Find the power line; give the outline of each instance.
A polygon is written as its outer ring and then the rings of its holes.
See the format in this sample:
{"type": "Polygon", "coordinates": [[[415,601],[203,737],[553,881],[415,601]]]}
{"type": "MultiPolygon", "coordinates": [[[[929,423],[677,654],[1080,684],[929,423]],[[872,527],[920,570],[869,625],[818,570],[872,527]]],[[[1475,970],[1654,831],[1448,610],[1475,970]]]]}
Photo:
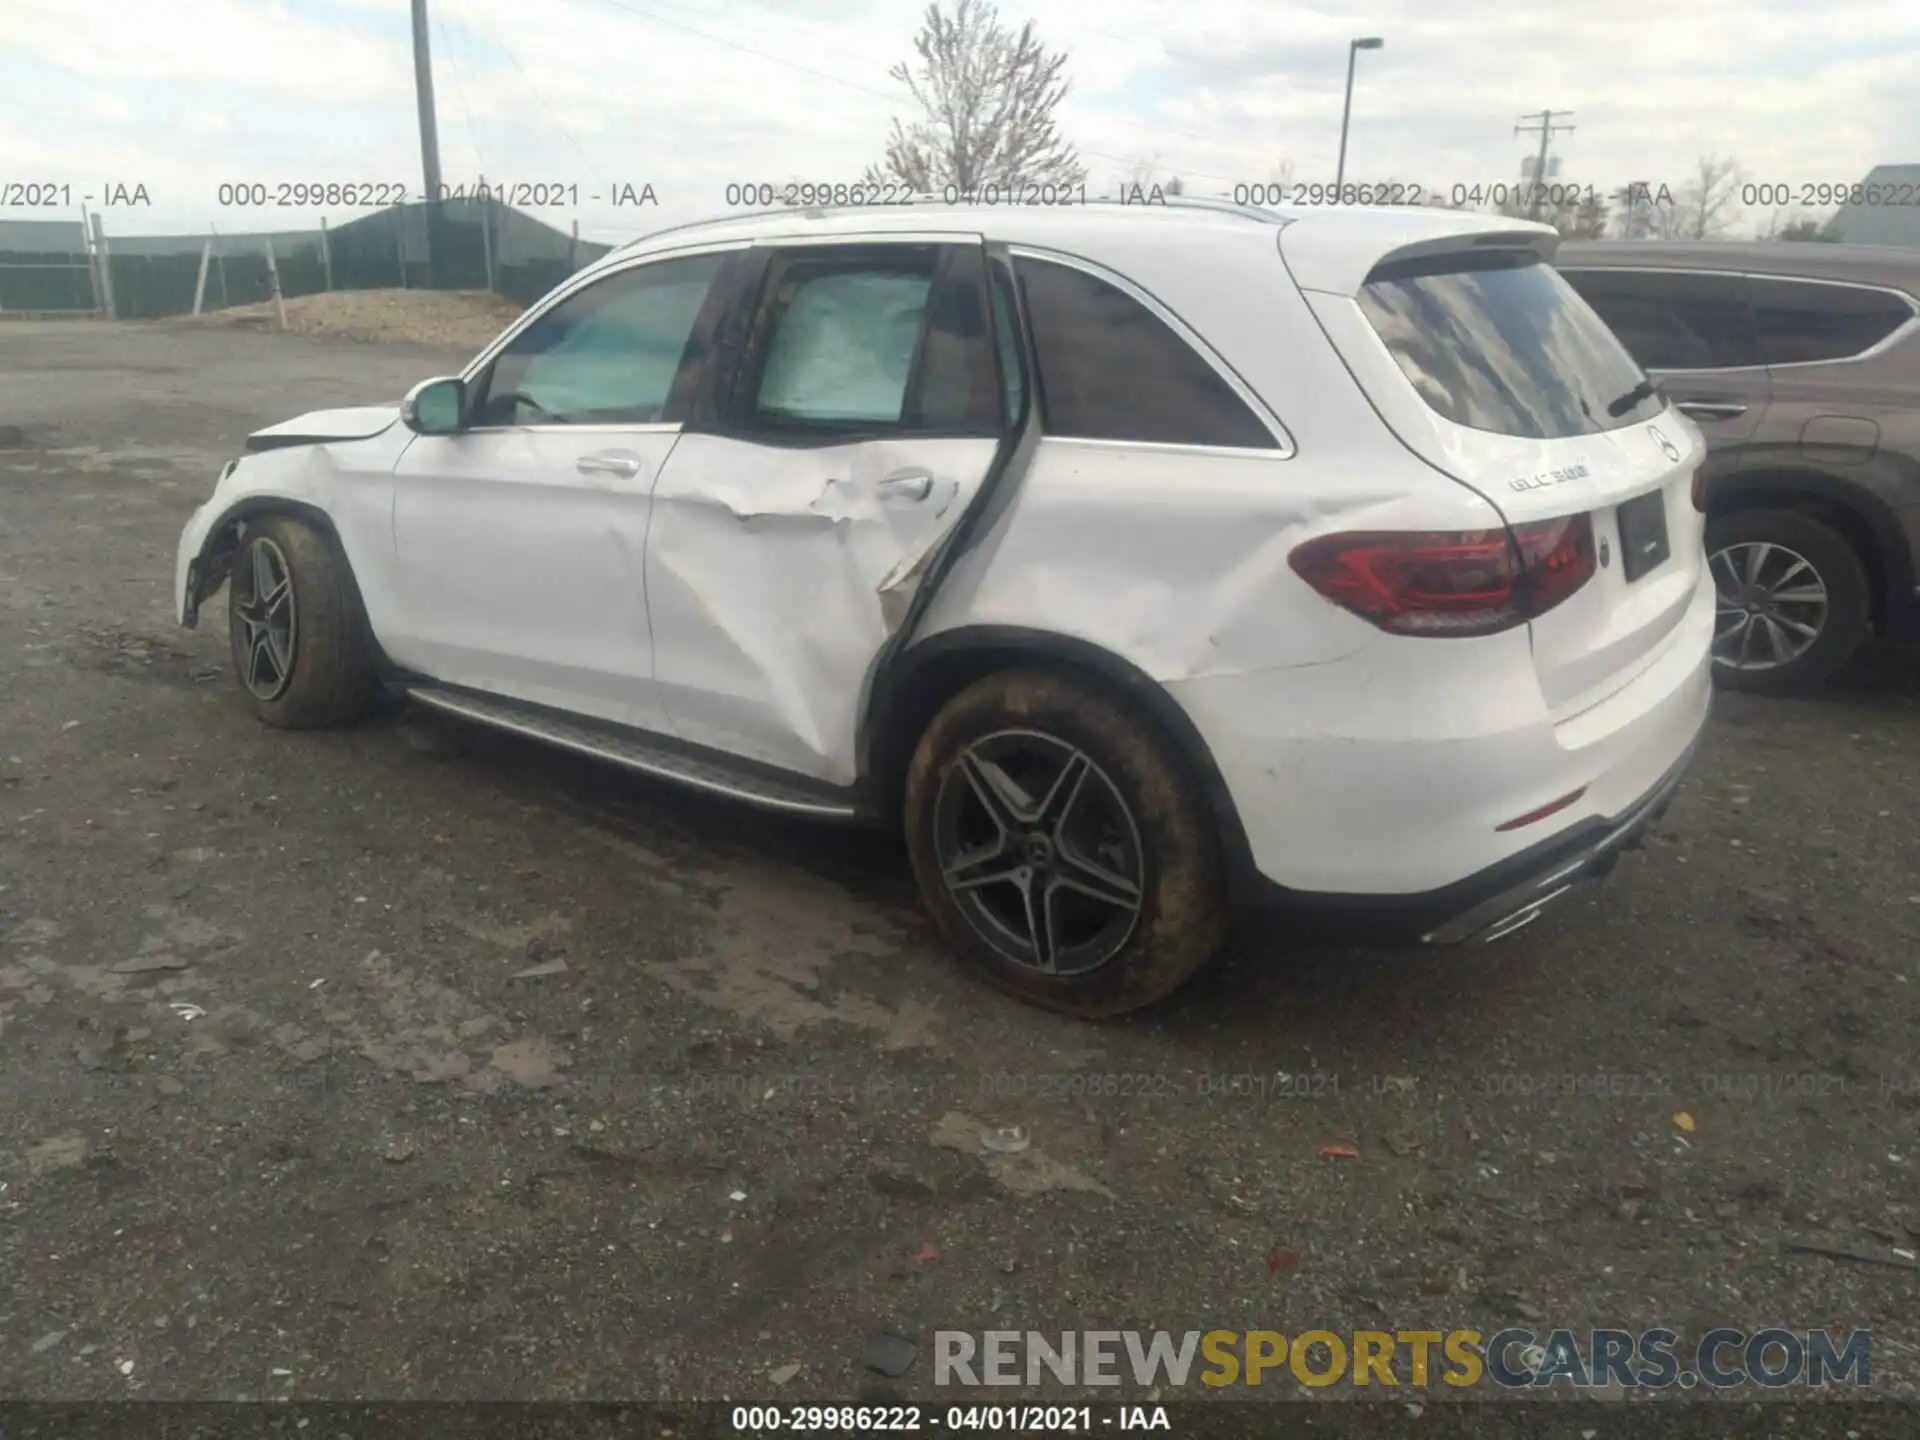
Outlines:
{"type": "Polygon", "coordinates": [[[898,103],[903,97],[897,93],[889,94],[754,48],[696,28],[620,0],[601,0],[611,7],[697,37],[815,77],[893,103],[898,103]]]}
{"type": "Polygon", "coordinates": [[[486,167],[477,129],[468,100],[468,89],[460,59],[452,40],[458,27],[450,27],[443,22],[439,27],[455,76],[455,86],[468,129],[470,147],[474,153],[477,164],[476,174],[484,174],[486,167]]]}
{"type": "Polygon", "coordinates": [[[534,85],[513,51],[487,23],[475,16],[486,37],[506,58],[551,125],[560,132],[580,157],[582,164],[592,169],[592,162],[576,137],[557,120],[538,88],[534,85]]]}
{"type": "MultiPolygon", "coordinates": [[[[890,94],[831,73],[815,69],[679,22],[632,4],[627,0],[599,0],[610,7],[787,68],[792,69],[860,93],[896,104],[908,97],[898,93],[890,94]]],[[[1133,164],[1134,159],[1076,146],[1075,150],[1079,154],[1125,166],[1133,164]]],[[[1180,167],[1183,174],[1230,184],[1238,183],[1240,177],[1231,177],[1180,167]]]]}

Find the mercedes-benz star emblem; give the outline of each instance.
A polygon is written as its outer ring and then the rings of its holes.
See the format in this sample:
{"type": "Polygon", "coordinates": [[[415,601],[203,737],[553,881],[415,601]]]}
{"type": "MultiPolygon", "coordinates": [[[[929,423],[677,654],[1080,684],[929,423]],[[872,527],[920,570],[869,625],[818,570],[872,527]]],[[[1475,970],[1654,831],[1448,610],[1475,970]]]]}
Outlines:
{"type": "Polygon", "coordinates": [[[1678,462],[1682,455],[1682,451],[1658,428],[1650,425],[1648,429],[1662,450],[1668,460],[1678,462]]]}

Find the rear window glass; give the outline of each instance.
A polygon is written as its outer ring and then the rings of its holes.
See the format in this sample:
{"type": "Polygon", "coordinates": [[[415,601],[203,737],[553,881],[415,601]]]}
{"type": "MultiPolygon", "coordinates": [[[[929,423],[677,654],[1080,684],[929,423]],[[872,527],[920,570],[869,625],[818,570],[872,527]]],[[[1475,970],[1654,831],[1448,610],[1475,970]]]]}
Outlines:
{"type": "Polygon", "coordinates": [[[1659,415],[1665,400],[1644,391],[1644,373],[1613,334],[1557,272],[1533,255],[1508,255],[1449,256],[1382,266],[1374,271],[1358,296],[1361,308],[1407,378],[1430,408],[1450,421],[1475,429],[1526,438],[1550,439],[1609,430],[1659,415]]]}

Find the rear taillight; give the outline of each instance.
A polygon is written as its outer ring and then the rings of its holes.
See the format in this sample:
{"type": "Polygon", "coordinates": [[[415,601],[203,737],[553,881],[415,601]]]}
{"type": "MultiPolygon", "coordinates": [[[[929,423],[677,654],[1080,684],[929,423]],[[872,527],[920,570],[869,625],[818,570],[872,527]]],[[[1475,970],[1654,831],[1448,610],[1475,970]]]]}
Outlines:
{"type": "Polygon", "coordinates": [[[1320,594],[1391,633],[1430,636],[1480,636],[1512,628],[1555,607],[1580,588],[1596,571],[1590,517],[1583,515],[1518,525],[1506,530],[1459,532],[1352,532],[1319,537],[1300,546],[1290,556],[1291,567],[1320,594]]]}

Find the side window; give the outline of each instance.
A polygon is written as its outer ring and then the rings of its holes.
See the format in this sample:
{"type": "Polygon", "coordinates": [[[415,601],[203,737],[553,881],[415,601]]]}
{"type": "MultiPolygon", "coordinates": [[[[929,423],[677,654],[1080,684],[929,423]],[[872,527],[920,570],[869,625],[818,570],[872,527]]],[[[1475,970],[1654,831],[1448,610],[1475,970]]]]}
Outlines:
{"type": "Polygon", "coordinates": [[[984,272],[979,255],[951,254],[934,245],[865,245],[805,250],[780,257],[768,283],[748,427],[768,434],[996,433],[999,425],[983,290],[984,272]]]}
{"type": "Polygon", "coordinates": [[[1769,364],[1803,363],[1850,358],[1874,346],[1913,316],[1912,307],[1895,295],[1856,286],[1755,278],[1750,281],[1764,356],[1769,364]]]}
{"type": "Polygon", "coordinates": [[[494,360],[477,401],[474,423],[485,426],[541,424],[642,424],[660,422],[709,287],[727,256],[712,254],[665,260],[612,275],[572,295],[540,316],[494,360]]]}
{"type": "Polygon", "coordinates": [[[1037,354],[1040,396],[1047,433],[1063,437],[1255,449],[1279,449],[1277,439],[1208,361],[1185,340],[1138,301],[1102,279],[1067,265],[1021,258],[1016,263],[1037,354]]]}
{"type": "Polygon", "coordinates": [[[1561,273],[1611,328],[1644,370],[1716,369],[1763,364],[1743,282],[1738,276],[1668,272],[1572,269],[1561,273]]]}

